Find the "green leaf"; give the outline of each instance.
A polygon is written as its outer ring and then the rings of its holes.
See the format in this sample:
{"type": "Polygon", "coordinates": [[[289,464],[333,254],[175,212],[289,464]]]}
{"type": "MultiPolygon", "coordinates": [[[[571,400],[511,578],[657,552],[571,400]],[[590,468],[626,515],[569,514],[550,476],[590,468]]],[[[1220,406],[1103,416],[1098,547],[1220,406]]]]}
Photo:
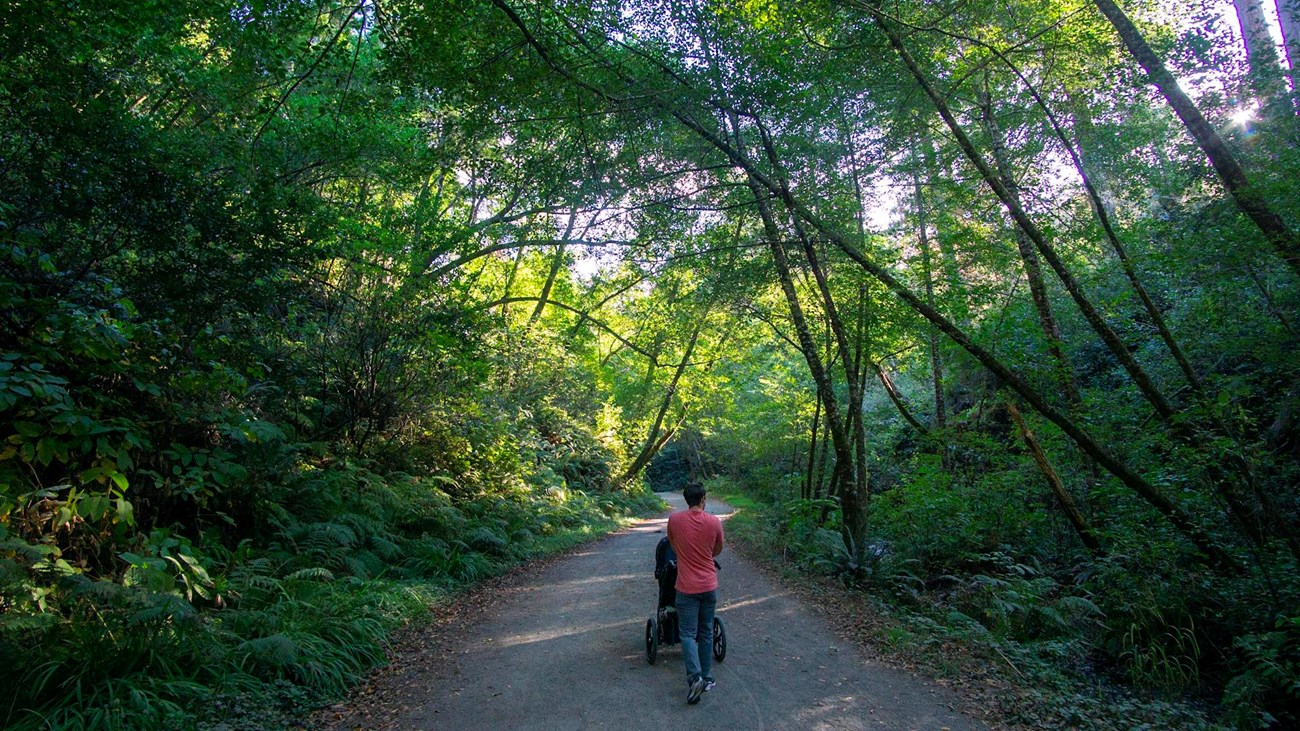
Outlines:
{"type": "Polygon", "coordinates": [[[42,439],[37,443],[36,460],[39,464],[48,465],[52,462],[57,452],[58,444],[54,439],[42,439]]]}
{"type": "Polygon", "coordinates": [[[103,518],[108,512],[110,508],[109,499],[103,495],[90,495],[81,499],[77,506],[78,512],[84,519],[97,521],[103,518]]]}
{"type": "Polygon", "coordinates": [[[134,511],[133,504],[128,500],[124,498],[116,498],[116,503],[115,522],[130,526],[134,526],[134,511]]]}

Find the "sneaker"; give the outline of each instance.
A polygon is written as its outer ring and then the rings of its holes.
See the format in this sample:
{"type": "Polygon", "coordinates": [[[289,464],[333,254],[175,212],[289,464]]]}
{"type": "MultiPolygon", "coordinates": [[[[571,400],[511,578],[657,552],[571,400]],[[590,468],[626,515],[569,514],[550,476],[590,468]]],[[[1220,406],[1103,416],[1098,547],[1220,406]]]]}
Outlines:
{"type": "Polygon", "coordinates": [[[704,685],[703,692],[709,692],[715,688],[716,684],[715,680],[711,679],[706,679],[704,685]]]}
{"type": "Polygon", "coordinates": [[[705,685],[705,680],[698,676],[690,682],[687,699],[687,704],[696,704],[700,701],[705,685]]]}

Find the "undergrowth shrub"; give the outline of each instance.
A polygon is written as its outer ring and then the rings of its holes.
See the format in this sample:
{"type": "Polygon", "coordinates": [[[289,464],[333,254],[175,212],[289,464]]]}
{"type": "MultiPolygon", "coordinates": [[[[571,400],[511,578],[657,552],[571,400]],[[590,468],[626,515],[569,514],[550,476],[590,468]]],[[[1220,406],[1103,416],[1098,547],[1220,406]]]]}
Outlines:
{"type": "Polygon", "coordinates": [[[1300,724],[1300,616],[1282,616],[1277,619],[1273,630],[1239,637],[1234,644],[1234,649],[1241,657],[1242,671],[1228,682],[1224,697],[1229,709],[1228,718],[1239,728],[1266,728],[1270,726],[1295,727],[1300,724]]]}
{"type": "MultiPolygon", "coordinates": [[[[957,481],[923,469],[921,476],[872,498],[873,523],[883,537],[856,553],[842,537],[836,502],[797,500],[794,485],[741,492],[728,478],[715,479],[709,486],[744,507],[728,522],[728,534],[805,571],[832,577],[848,589],[869,592],[891,618],[878,642],[950,671],[952,644],[995,668],[1003,668],[1033,688],[1008,720],[1036,727],[1217,729],[1202,709],[1180,701],[1182,692],[1195,689],[1200,629],[1183,618],[1204,615],[1213,602],[1196,582],[1169,587],[1143,556],[1146,573],[1119,555],[1092,565],[1090,572],[1079,572],[1075,553],[1049,563],[997,541],[1008,536],[1008,510],[1037,503],[1029,485],[1016,485],[1017,471],[957,481]],[[988,514],[960,516],[975,501],[989,510],[988,514]],[[976,497],[977,490],[1010,490],[1011,495],[976,497]],[[1104,680],[1109,677],[1138,688],[1136,693],[1104,680]]],[[[1259,709],[1263,697],[1283,698],[1282,641],[1273,635],[1238,647],[1239,653],[1261,657],[1257,673],[1237,682],[1243,709],[1259,709]]],[[[1056,539],[1044,519],[1014,528],[1016,538],[1053,546],[1056,539]]]]}
{"type": "Polygon", "coordinates": [[[311,471],[285,482],[278,529],[264,545],[245,540],[235,547],[201,546],[159,530],[141,553],[123,555],[122,580],[93,579],[49,561],[49,553],[0,533],[0,569],[5,611],[0,612],[0,682],[16,690],[15,702],[3,718],[6,729],[73,729],[190,728],[222,708],[261,704],[251,716],[273,726],[345,691],[370,668],[382,662],[387,634],[453,589],[484,578],[527,556],[566,545],[591,530],[613,526],[610,515],[648,507],[646,498],[628,494],[595,498],[577,490],[555,495],[486,496],[473,502],[453,501],[435,481],[402,477],[390,483],[358,467],[343,472],[311,471]]]}
{"type": "Polygon", "coordinates": [[[1041,573],[1040,569],[1000,552],[973,557],[973,563],[981,567],[980,572],[946,577],[949,583],[943,601],[957,612],[974,619],[996,637],[1024,641],[1077,637],[1086,629],[1100,627],[1101,610],[1088,596],[1071,593],[1054,578],[1041,573]]]}

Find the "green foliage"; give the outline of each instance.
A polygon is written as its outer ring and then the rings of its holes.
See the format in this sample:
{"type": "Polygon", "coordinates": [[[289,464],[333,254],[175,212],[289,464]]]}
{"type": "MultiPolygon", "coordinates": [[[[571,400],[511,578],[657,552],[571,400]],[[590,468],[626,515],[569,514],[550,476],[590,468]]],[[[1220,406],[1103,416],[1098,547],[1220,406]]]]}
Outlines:
{"type": "Polygon", "coordinates": [[[1226,692],[1226,701],[1230,710],[1229,717],[1238,728],[1264,728],[1274,725],[1293,725],[1300,721],[1300,617],[1279,617],[1272,631],[1236,638],[1234,649],[1243,656],[1244,671],[1229,682],[1226,692]]]}
{"type": "Polygon", "coordinates": [[[153,593],[170,594],[181,593],[189,601],[193,602],[197,597],[201,599],[213,599],[215,586],[201,558],[187,539],[172,537],[166,529],[157,529],[150,534],[143,547],[146,555],[125,552],[118,556],[130,566],[123,574],[121,581],[124,586],[139,586],[153,593]]]}
{"type": "MultiPolygon", "coordinates": [[[[672,438],[650,478],[713,475],[715,488],[754,493],[734,530],[799,567],[879,595],[916,619],[898,637],[964,637],[1040,678],[1079,712],[1036,717],[1075,726],[1196,721],[1175,702],[1063,689],[1116,682],[1161,697],[1221,694],[1226,714],[1241,727],[1296,724],[1296,530],[1300,523],[1296,281],[1160,102],[1101,16],[1043,2],[900,5],[885,24],[840,4],[630,2],[529,6],[530,44],[492,3],[241,4],[77,1],[10,3],[0,35],[0,681],[17,692],[0,723],[18,728],[276,727],[344,688],[381,659],[385,633],[438,596],[604,529],[654,501],[639,490],[639,468],[672,438]],[[1081,289],[1022,286],[1033,265],[1010,222],[878,33],[897,19],[912,28],[903,40],[982,155],[998,166],[1063,262],[1081,289]],[[1040,453],[1008,421],[1003,384],[859,267],[858,255],[880,264],[1078,427],[1072,438],[1025,408],[1040,453]],[[843,418],[863,416],[864,511],[845,516],[824,411],[807,373],[816,348],[843,418]],[[1056,123],[1105,198],[1123,262],[1066,165],[1056,123]],[[734,167],[744,157],[784,185],[765,227],[734,167]],[[1037,460],[1049,462],[1100,546],[1081,542],[1037,460]],[[848,405],[847,364],[897,386],[848,405]],[[1162,417],[1120,360],[1130,353],[1171,405],[1162,417]],[[1121,480],[1082,455],[1079,429],[1131,472],[1121,480]],[[787,290],[772,283],[771,225],[794,263],[787,290]],[[1075,305],[1086,297],[1121,342],[1105,342],[1075,305]],[[1205,566],[1205,547],[1218,547],[1240,571],[1205,566]],[[766,150],[721,151],[710,140],[739,139],[766,150]],[[711,129],[737,109],[742,129],[711,129]],[[837,237],[857,248],[853,260],[829,246],[837,237]],[[798,335],[788,291],[805,310],[798,335]],[[1050,304],[1060,337],[1043,325],[1050,304]]],[[[1256,84],[1214,17],[1179,26],[1146,16],[1141,26],[1182,74],[1206,78],[1196,96],[1266,202],[1294,232],[1298,163],[1292,99],[1276,93],[1250,127],[1230,120],[1256,84]]]]}
{"type": "Polygon", "coordinates": [[[244,710],[293,718],[326,699],[338,696],[372,666],[382,662],[387,633],[456,589],[482,579],[523,558],[565,546],[615,522],[606,515],[647,507],[643,502],[616,497],[608,508],[576,489],[561,498],[494,495],[455,504],[436,482],[402,478],[392,483],[364,469],[310,471],[280,487],[278,527],[265,543],[242,542],[232,551],[210,543],[204,555],[188,540],[158,528],[133,552],[123,552],[120,580],[91,580],[72,567],[47,560],[51,552],[4,535],[0,566],[7,609],[0,624],[0,651],[4,656],[3,681],[20,691],[6,725],[15,728],[86,728],[188,727],[232,704],[255,703],[264,711],[244,710]],[[31,645],[44,648],[37,656],[27,651],[31,645]]]}
{"type": "Polygon", "coordinates": [[[1085,595],[1067,593],[1061,585],[1032,566],[1021,563],[1006,554],[995,553],[975,557],[975,563],[987,571],[951,579],[953,584],[945,601],[961,613],[974,618],[995,636],[1023,642],[1080,637],[1089,629],[1101,626],[1102,610],[1085,595]]]}
{"type": "Polygon", "coordinates": [[[435,205],[411,192],[437,178],[456,179],[455,160],[478,142],[453,135],[431,152],[422,115],[380,83],[372,11],[344,13],[293,4],[232,12],[185,3],[136,8],[128,15],[93,1],[16,12],[1,32],[0,138],[5,198],[0,204],[0,605],[0,681],[14,692],[0,713],[0,725],[13,729],[276,728],[339,695],[383,659],[388,633],[446,597],[515,563],[598,535],[654,501],[636,489],[614,490],[611,443],[594,435],[601,403],[591,398],[592,369],[574,357],[569,368],[545,372],[550,333],[508,353],[498,347],[512,332],[472,302],[479,290],[424,272],[485,244],[472,224],[479,193],[442,185],[435,205]],[[341,29],[343,43],[321,44],[317,22],[341,29]]]}

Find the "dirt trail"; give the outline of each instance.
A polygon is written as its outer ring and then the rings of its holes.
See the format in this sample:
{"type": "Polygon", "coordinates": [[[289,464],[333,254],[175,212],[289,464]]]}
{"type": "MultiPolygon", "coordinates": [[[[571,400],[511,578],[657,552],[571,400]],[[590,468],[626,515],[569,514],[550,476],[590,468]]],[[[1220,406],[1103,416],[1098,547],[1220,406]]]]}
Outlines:
{"type": "MultiPolygon", "coordinates": [[[[644,626],[655,607],[656,587],[652,574],[654,549],[665,528],[667,514],[638,524],[534,572],[527,572],[496,590],[491,607],[461,613],[460,623],[444,627],[444,643],[424,661],[403,667],[382,681],[389,690],[370,688],[384,708],[361,709],[369,702],[362,699],[337,714],[333,729],[623,729],[663,731],[674,729],[758,730],[795,729],[984,729],[983,725],[952,710],[956,700],[947,690],[863,658],[795,597],[785,593],[734,552],[723,552],[718,611],[727,624],[729,650],[725,662],[713,665],[718,687],[695,706],[685,704],[686,680],[680,645],[662,647],[653,667],[644,659],[644,626]]],[[[684,507],[680,495],[663,495],[674,508],[684,507]]],[[[726,515],[730,507],[710,504],[710,512],[726,515]]]]}

